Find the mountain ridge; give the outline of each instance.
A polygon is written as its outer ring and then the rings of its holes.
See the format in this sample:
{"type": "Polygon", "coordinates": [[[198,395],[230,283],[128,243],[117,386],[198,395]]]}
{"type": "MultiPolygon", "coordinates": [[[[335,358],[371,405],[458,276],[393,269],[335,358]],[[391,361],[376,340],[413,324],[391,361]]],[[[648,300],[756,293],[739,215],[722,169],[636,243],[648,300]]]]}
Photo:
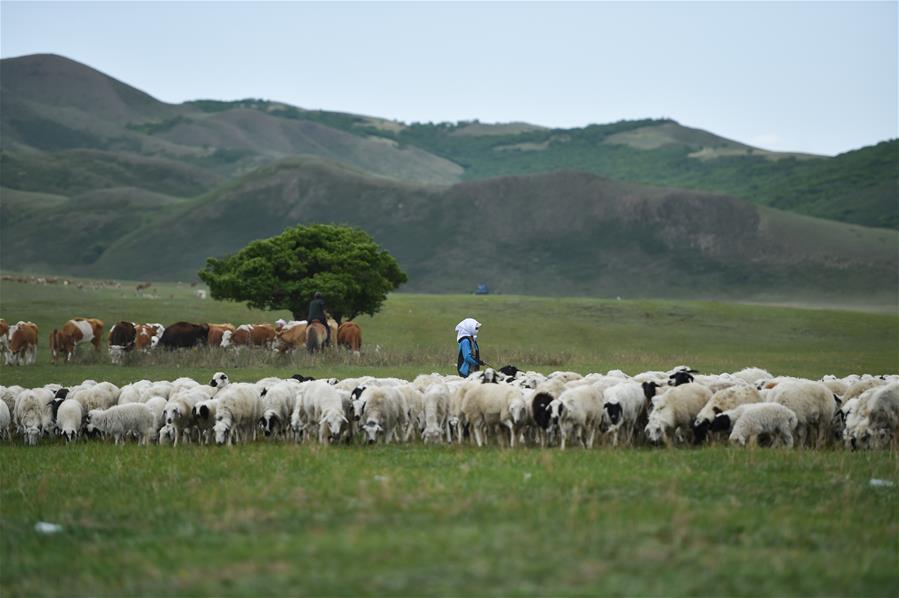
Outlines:
{"type": "Polygon", "coordinates": [[[899,139],[831,158],[771,153],[666,119],[629,121],[571,129],[550,129],[524,123],[401,123],[371,116],[302,109],[282,102],[254,99],[165,104],[114,79],[69,59],[42,55],[30,72],[28,58],[0,60],[0,265],[4,270],[27,269],[79,275],[153,279],[192,278],[207,257],[233,252],[249,240],[275,234],[296,223],[333,222],[363,227],[396,256],[410,275],[409,291],[462,292],[482,281],[508,293],[796,299],[796,295],[840,300],[874,294],[896,300],[899,211],[899,139]],[[82,80],[46,99],[42,95],[58,69],[85,74],[82,80]],[[101,105],[119,110],[114,118],[105,118],[101,105]]]}

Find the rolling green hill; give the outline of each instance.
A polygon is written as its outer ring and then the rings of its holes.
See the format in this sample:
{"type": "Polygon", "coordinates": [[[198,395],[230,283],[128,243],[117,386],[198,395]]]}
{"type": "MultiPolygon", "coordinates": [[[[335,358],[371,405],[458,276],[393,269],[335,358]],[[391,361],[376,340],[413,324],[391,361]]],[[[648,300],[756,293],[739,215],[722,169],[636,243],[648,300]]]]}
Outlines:
{"type": "Polygon", "coordinates": [[[60,56],[36,55],[0,60],[0,267],[11,270],[161,279],[192,278],[207,256],[230,253],[252,239],[275,234],[299,222],[343,222],[362,227],[398,257],[411,278],[409,289],[424,291],[465,291],[482,281],[504,292],[625,296],[817,298],[896,301],[898,240],[894,228],[899,227],[899,141],[894,140],[832,158],[764,151],[668,120],[639,120],[561,130],[520,123],[402,123],[369,116],[310,110],[261,99],[230,101],[201,100],[170,105],[86,66],[60,56]]]}
{"type": "MultiPolygon", "coordinates": [[[[338,161],[369,173],[415,183],[443,184],[502,176],[577,170],[628,182],[720,192],[756,203],[819,217],[876,227],[899,228],[899,141],[895,140],[830,158],[805,154],[768,152],[666,119],[629,121],[570,129],[550,129],[524,123],[488,124],[476,122],[406,124],[374,117],[299,108],[283,103],[258,99],[230,101],[199,100],[177,105],[167,104],[102,73],[64,57],[46,54],[0,60],[0,144],[5,162],[30,163],[32,168],[0,169],[0,186],[53,193],[58,181],[73,178],[72,170],[85,167],[83,158],[76,164],[59,152],[76,149],[111,150],[118,156],[138,154],[204,169],[219,177],[232,178],[293,155],[314,155],[338,161]]],[[[134,186],[151,188],[160,178],[155,172],[138,185],[127,172],[119,179],[92,181],[93,188],[134,186]]],[[[94,154],[87,171],[102,169],[106,154],[94,154]]]]}
{"type": "Polygon", "coordinates": [[[4,261],[28,270],[46,269],[53,260],[71,273],[133,278],[192,280],[207,257],[231,253],[253,239],[274,235],[295,223],[332,222],[361,226],[396,257],[410,276],[409,291],[464,292],[485,281],[498,292],[524,294],[784,299],[803,298],[814,301],[859,300],[894,303],[899,277],[895,264],[899,236],[896,232],[825,221],[754,205],[721,195],[622,183],[584,173],[559,173],[490,179],[443,187],[413,185],[376,177],[316,158],[294,158],[258,170],[193,201],[144,201],[141,209],[110,211],[106,198],[87,196],[75,213],[56,201],[19,217],[13,230],[0,240],[4,261]],[[66,212],[72,225],[59,230],[58,223],[66,212]],[[119,215],[136,213],[139,219],[119,215]]]}

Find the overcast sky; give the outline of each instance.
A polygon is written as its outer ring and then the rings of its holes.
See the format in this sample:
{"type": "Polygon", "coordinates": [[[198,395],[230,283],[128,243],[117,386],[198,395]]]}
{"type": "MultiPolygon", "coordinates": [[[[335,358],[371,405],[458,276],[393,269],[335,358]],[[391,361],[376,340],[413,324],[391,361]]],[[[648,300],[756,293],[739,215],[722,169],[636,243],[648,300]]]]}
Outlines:
{"type": "Polygon", "coordinates": [[[737,140],[770,149],[835,154],[899,136],[898,2],[763,3],[759,2],[521,3],[438,3],[50,2],[4,2],[0,3],[0,53],[4,58],[34,53],[57,53],[87,64],[170,103],[199,98],[232,99],[255,97],[278,100],[301,106],[374,115],[410,122],[478,119],[484,122],[523,121],[564,128],[646,117],[666,117],[737,140]]]}

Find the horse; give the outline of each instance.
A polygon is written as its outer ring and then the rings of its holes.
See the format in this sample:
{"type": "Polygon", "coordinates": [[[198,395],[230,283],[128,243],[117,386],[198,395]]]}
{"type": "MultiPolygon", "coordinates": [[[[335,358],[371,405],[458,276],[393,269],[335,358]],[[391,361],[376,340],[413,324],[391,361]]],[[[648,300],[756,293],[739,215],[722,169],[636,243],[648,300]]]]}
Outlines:
{"type": "Polygon", "coordinates": [[[337,346],[344,347],[356,353],[360,350],[362,342],[361,328],[354,322],[348,321],[340,324],[337,331],[337,346]]]}
{"type": "Polygon", "coordinates": [[[327,333],[325,327],[321,323],[316,320],[308,324],[306,328],[306,332],[305,345],[308,352],[313,353],[317,351],[322,351],[325,346],[327,338],[327,333]]]}

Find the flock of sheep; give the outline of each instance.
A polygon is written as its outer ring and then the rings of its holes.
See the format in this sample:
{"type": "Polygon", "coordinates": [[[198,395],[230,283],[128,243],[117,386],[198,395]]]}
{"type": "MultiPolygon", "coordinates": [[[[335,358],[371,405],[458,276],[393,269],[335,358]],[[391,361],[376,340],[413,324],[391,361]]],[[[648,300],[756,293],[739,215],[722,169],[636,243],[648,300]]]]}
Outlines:
{"type": "Polygon", "coordinates": [[[409,381],[392,378],[312,379],[297,375],[289,379],[265,378],[253,383],[232,382],[220,371],[206,384],[187,378],[154,382],[144,380],[123,386],[89,380],[67,389],[55,383],[32,389],[0,386],[0,436],[10,440],[16,435],[32,446],[45,437],[62,436],[70,443],[85,437],[177,445],[186,442],[228,444],[252,442],[261,435],[271,440],[316,441],[320,443],[391,442],[458,443],[555,446],[581,445],[700,444],[724,440],[739,446],[824,446],[842,443],[849,449],[894,448],[899,428],[899,376],[827,376],[819,381],[774,376],[756,367],[717,375],[701,375],[684,367],[629,376],[619,371],[584,375],[561,371],[546,376],[509,367],[472,373],[467,379],[430,373],[409,381]]]}

